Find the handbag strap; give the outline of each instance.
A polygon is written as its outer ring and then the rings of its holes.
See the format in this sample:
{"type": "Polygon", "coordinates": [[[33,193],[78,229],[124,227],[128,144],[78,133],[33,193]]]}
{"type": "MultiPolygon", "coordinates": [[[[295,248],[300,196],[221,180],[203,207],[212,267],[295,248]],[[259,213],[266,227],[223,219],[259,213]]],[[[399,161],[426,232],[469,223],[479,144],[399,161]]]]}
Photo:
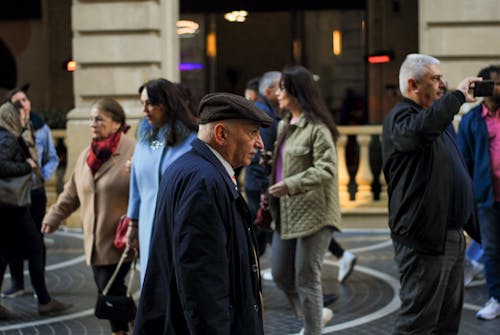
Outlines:
{"type": "MultiPolygon", "coordinates": [[[[127,258],[129,249],[128,246],[124,251],[115,270],[112,275],[105,287],[102,294],[105,296],[107,295],[120,269],[125,259],[127,258]]],[[[134,275],[136,271],[136,266],[137,256],[135,255],[133,259],[132,272],[129,278],[129,283],[128,283],[126,295],[129,297],[131,296],[131,288],[134,275]]]]}

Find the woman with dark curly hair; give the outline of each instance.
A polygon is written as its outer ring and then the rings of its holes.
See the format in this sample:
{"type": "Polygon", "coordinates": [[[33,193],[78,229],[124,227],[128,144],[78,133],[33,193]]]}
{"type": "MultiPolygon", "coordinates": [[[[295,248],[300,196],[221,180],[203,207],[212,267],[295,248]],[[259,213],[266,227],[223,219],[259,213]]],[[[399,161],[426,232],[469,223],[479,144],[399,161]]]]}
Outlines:
{"type": "Polygon", "coordinates": [[[191,143],[196,137],[196,125],[192,117],[193,113],[177,86],[177,85],[165,79],[162,78],[148,81],[139,88],[140,99],[145,117],[140,121],[137,132],[137,145],[132,159],[129,202],[127,215],[132,220],[127,233],[129,246],[136,249],[140,246],[140,264],[141,284],[143,281],[147,264],[157,195],[161,177],[169,165],[176,159],[191,148],[191,143]]]}

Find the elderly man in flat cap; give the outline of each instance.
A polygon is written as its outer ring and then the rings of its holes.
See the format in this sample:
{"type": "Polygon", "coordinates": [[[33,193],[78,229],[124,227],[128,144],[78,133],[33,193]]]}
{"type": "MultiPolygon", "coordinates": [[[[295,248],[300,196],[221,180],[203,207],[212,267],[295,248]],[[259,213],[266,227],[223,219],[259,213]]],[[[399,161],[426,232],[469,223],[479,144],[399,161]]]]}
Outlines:
{"type": "Polygon", "coordinates": [[[227,93],[213,93],[206,96],[200,101],[198,138],[193,141],[191,150],[176,160],[163,175],[159,190],[149,259],[135,325],[135,334],[166,334],[170,335],[203,334],[230,335],[263,334],[262,307],[259,264],[250,213],[243,198],[237,189],[233,169],[248,165],[258,150],[264,148],[259,128],[271,126],[273,120],[251,102],[240,96],[227,93]]]}

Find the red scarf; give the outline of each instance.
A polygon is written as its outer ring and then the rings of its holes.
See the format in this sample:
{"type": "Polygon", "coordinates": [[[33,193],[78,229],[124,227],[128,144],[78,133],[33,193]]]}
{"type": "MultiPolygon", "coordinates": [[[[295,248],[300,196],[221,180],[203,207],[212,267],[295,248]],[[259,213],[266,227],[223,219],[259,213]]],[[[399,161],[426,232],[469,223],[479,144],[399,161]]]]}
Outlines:
{"type": "Polygon", "coordinates": [[[121,137],[122,131],[119,131],[102,140],[94,140],[92,141],[87,160],[88,165],[94,174],[98,171],[101,166],[109,159],[116,150],[121,137]]]}

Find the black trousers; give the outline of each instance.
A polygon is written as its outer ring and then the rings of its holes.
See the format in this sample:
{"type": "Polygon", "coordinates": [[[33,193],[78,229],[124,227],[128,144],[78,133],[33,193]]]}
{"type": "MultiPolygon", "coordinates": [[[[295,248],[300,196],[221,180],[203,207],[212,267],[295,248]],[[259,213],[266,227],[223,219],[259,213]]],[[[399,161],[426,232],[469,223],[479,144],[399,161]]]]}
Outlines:
{"type": "Polygon", "coordinates": [[[441,335],[454,335],[458,333],[463,302],[464,286],[464,264],[465,238],[461,229],[459,230],[448,230],[445,246],[445,251],[443,255],[425,254],[418,253],[413,249],[394,240],[395,258],[400,274],[401,290],[400,289],[401,308],[398,315],[393,335],[428,335],[432,334],[441,335]]]}
{"type": "Polygon", "coordinates": [[[31,282],[37,296],[38,304],[47,304],[51,299],[48,293],[45,281],[45,269],[42,252],[40,252],[43,242],[41,235],[35,226],[29,211],[28,207],[21,207],[4,205],[0,205],[0,216],[8,225],[0,239],[0,287],[1,287],[8,262],[28,259],[29,265],[29,271],[31,282]]]}
{"type": "MultiPolygon", "coordinates": [[[[252,217],[252,221],[255,220],[257,212],[260,206],[260,199],[261,193],[260,191],[246,190],[245,192],[249,209],[252,217]]],[[[267,232],[263,231],[256,227],[255,232],[255,236],[257,241],[258,249],[258,254],[260,258],[265,252],[267,243],[271,243],[272,237],[272,232],[267,232]]]]}
{"type": "Polygon", "coordinates": [[[340,259],[343,255],[345,250],[342,247],[335,239],[332,234],[332,238],[328,247],[328,249],[336,258],[340,259]]]}
{"type": "MultiPolygon", "coordinates": [[[[94,280],[98,289],[98,293],[102,293],[112,275],[116,268],[117,264],[112,264],[110,265],[100,265],[102,266],[93,265],[92,268],[94,276],[94,280]]],[[[124,262],[121,267],[108,293],[109,295],[118,296],[126,296],[127,287],[125,284],[125,278],[131,266],[131,262],[124,262]]],[[[112,332],[125,331],[129,331],[128,324],[129,320],[109,320],[112,332]]]]}
{"type": "MultiPolygon", "coordinates": [[[[37,252],[41,252],[44,267],[46,264],[46,248],[43,242],[43,234],[41,234],[41,227],[44,215],[45,215],[47,203],[47,199],[45,190],[43,187],[31,191],[31,201],[30,212],[33,220],[35,224],[37,230],[42,237],[41,249],[37,252]]],[[[11,286],[20,289],[24,289],[24,280],[23,269],[24,267],[23,260],[15,260],[17,261],[10,262],[9,265],[11,277],[11,286]]]]}

